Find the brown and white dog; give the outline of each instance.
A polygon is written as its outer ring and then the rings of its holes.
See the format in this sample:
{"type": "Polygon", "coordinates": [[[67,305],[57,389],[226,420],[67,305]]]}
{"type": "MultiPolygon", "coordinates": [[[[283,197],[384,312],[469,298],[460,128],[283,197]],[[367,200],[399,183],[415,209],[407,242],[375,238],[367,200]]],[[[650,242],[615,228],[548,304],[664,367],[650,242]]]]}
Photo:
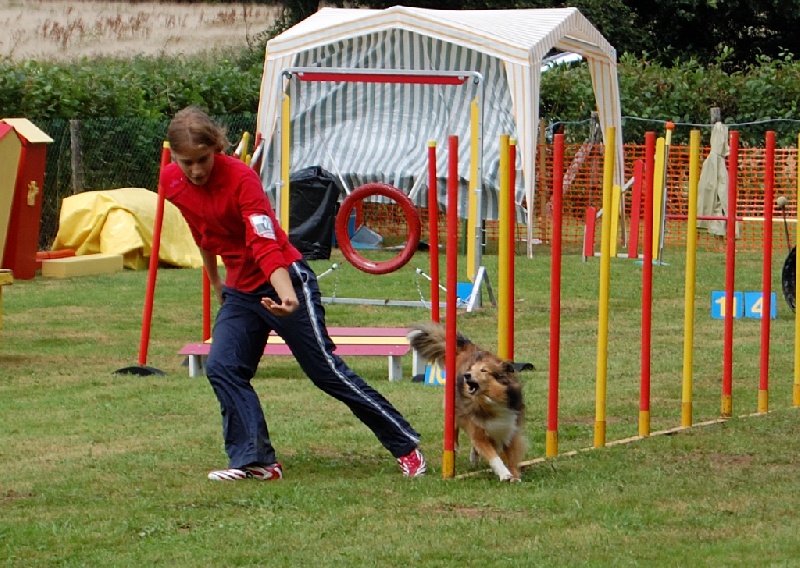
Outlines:
{"type": "MultiPolygon", "coordinates": [[[[456,341],[456,442],[460,430],[465,430],[471,442],[470,463],[476,464],[479,456],[485,459],[501,481],[520,481],[520,465],[526,449],[526,441],[522,433],[525,407],[523,402],[522,387],[512,362],[503,360],[493,353],[481,349],[459,332],[456,341]]],[[[413,325],[408,334],[410,345],[429,361],[437,361],[444,369],[446,349],[446,331],[444,326],[436,323],[413,325]]]]}

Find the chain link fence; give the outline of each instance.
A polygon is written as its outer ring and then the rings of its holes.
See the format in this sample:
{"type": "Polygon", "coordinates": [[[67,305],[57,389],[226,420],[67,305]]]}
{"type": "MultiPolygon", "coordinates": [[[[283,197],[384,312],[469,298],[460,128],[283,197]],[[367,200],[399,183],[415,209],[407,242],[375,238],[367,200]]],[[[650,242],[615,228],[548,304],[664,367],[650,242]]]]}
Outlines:
{"type": "MultiPolygon", "coordinates": [[[[61,119],[37,121],[37,126],[54,139],[48,147],[47,154],[39,245],[41,250],[49,250],[58,232],[60,207],[63,199],[78,192],[73,176],[75,168],[82,169],[83,191],[115,189],[129,187],[142,187],[156,192],[161,151],[169,119],[127,118],[82,120],[80,124],[81,156],[73,156],[73,143],[69,121],[61,119]]],[[[763,148],[766,130],[777,132],[777,146],[791,150],[780,176],[777,189],[790,197],[789,211],[794,211],[795,203],[791,189],[797,178],[796,151],[800,120],[766,120],[743,124],[727,123],[728,129],[740,131],[740,143],[743,148],[763,148]]],[[[674,151],[670,155],[670,172],[682,176],[687,166],[681,162],[691,129],[700,129],[703,148],[702,155],[706,156],[712,125],[681,123],[677,122],[673,134],[674,151]]],[[[652,131],[659,136],[665,136],[666,121],[623,117],[623,130],[626,146],[635,154],[634,146],[642,144],[645,132],[652,131]]],[[[596,126],[588,119],[576,122],[551,122],[546,128],[545,144],[549,145],[554,131],[566,133],[567,143],[581,144],[596,135],[596,126]]],[[[251,114],[214,117],[228,128],[228,137],[235,145],[245,132],[255,133],[256,115],[251,114]]],[[[602,162],[587,160],[580,175],[591,179],[592,192],[599,191],[602,162]]],[[[547,191],[551,165],[547,159],[546,171],[540,174],[539,190],[547,191]]],[[[752,187],[743,187],[743,194],[756,199],[763,186],[757,180],[752,187]]],[[[670,186],[680,194],[686,184],[678,179],[670,181],[670,186]]],[[[757,158],[752,175],[758,177],[763,165],[757,158]]],[[[602,143],[595,152],[602,160],[602,143]]],[[[582,210],[589,202],[580,204],[582,210]]],[[[540,235],[544,241],[547,235],[540,235]]]]}
{"type": "MultiPolygon", "coordinates": [[[[36,121],[36,125],[54,140],[47,148],[39,245],[40,250],[49,250],[57,235],[62,199],[82,191],[105,190],[130,187],[139,187],[157,191],[160,158],[169,119],[128,118],[84,119],[77,125],[80,136],[80,156],[73,155],[75,123],[71,131],[70,121],[60,119],[36,121]],[[82,188],[76,183],[76,179],[82,179],[82,188]],[[74,170],[78,170],[80,175],[74,176],[74,170]]],[[[244,132],[255,133],[256,117],[253,113],[245,115],[229,115],[214,118],[228,128],[228,138],[235,143],[240,140],[244,132]]]]}

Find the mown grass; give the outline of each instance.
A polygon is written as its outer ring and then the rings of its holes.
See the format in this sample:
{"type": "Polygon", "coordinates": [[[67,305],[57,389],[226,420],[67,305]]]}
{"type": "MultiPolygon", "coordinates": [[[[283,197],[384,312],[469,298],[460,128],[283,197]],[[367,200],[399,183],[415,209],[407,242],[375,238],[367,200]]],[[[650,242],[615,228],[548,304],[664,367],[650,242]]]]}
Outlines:
{"type": "MultiPolygon", "coordinates": [[[[456,473],[478,471],[473,477],[441,480],[442,389],[408,381],[388,383],[385,358],[350,358],[350,364],[389,398],[421,432],[431,474],[419,480],[402,479],[392,458],[347,410],[315,389],[289,358],[265,359],[255,380],[287,478],[279,483],[214,484],[205,480],[207,469],[225,464],[217,402],[204,379],[190,379],[177,350],[201,335],[200,272],[162,268],[159,273],[148,364],[166,372],[166,376],[118,376],[113,370],[136,364],[146,277],[145,271],[63,280],[18,281],[4,290],[4,326],[0,335],[0,553],[6,565],[112,566],[179,565],[455,566],[635,566],[793,565],[799,553],[795,462],[800,446],[798,415],[792,405],[794,318],[779,293],[778,319],[772,321],[770,361],[770,413],[753,417],[757,403],[760,322],[738,319],[734,332],[734,418],[722,423],[545,460],[523,470],[523,484],[502,484],[458,454],[456,473]]],[[[591,447],[594,424],[599,262],[564,257],[559,447],[562,453],[591,447]]],[[[641,267],[623,259],[612,261],[607,413],[609,442],[637,435],[641,328],[641,267]]],[[[542,249],[531,259],[516,257],[515,360],[534,363],[536,370],[523,373],[528,411],[529,460],[544,455],[548,382],[549,255],[542,249]]],[[[684,270],[682,252],[667,251],[668,266],[654,267],[652,431],[679,426],[683,343],[684,270]]],[[[717,418],[720,413],[723,323],[709,317],[710,291],[724,287],[724,258],[710,253],[698,257],[694,361],[694,420],[700,422],[717,418]]],[[[419,299],[418,281],[427,299],[427,284],[410,267],[381,277],[363,275],[347,264],[321,281],[323,293],[346,297],[419,299]]],[[[429,317],[423,309],[330,305],[327,309],[329,325],[406,325],[429,317]]],[[[497,311],[490,307],[459,317],[460,330],[488,348],[497,346],[497,311]]],[[[737,259],[737,290],[760,290],[761,257],[742,253],[737,259]]],[[[496,292],[497,257],[483,257],[496,292]]],[[[773,260],[773,289],[780,290],[780,252],[773,260]]],[[[426,269],[427,257],[418,253],[411,264],[426,269]]],[[[318,274],[331,262],[314,261],[318,274]]]]}

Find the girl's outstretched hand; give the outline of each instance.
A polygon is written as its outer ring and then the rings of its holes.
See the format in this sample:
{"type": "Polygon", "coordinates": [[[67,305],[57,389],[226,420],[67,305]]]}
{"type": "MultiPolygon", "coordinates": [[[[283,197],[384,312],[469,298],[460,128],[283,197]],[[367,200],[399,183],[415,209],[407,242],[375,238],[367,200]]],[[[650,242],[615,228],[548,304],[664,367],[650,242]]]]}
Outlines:
{"type": "Polygon", "coordinates": [[[261,302],[262,306],[275,316],[281,317],[286,316],[294,312],[299,307],[299,302],[295,296],[291,296],[284,298],[279,302],[278,302],[268,297],[262,297],[261,302]]]}
{"type": "Polygon", "coordinates": [[[270,283],[274,289],[276,294],[279,299],[277,301],[267,296],[261,298],[261,304],[272,314],[279,317],[287,316],[297,310],[299,303],[297,296],[293,287],[289,273],[285,268],[276,268],[270,277],[270,283]]]}

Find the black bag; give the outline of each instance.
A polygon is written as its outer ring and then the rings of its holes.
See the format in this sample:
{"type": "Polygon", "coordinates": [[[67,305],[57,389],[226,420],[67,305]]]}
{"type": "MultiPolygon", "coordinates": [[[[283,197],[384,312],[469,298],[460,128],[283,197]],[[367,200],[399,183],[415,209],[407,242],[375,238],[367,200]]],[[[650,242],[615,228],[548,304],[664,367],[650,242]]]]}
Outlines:
{"type": "Polygon", "coordinates": [[[782,271],[782,289],[785,299],[794,313],[795,311],[795,293],[796,271],[796,247],[793,247],[786,258],[782,271]]]}
{"type": "Polygon", "coordinates": [[[340,185],[334,176],[319,166],[311,166],[294,172],[290,175],[289,230],[288,239],[303,255],[305,260],[330,259],[336,214],[338,210],[338,201],[341,191],[340,185]]]}

